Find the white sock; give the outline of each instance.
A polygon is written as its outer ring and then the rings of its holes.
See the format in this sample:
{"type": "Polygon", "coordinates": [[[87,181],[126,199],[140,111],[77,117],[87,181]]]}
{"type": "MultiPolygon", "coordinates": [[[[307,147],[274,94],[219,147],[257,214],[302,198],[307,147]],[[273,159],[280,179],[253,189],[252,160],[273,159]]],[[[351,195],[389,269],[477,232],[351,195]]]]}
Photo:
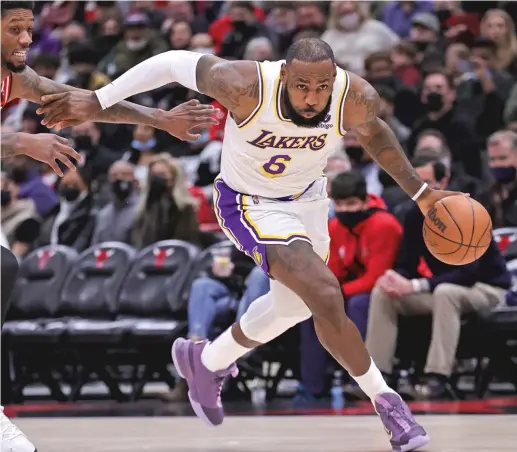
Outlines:
{"type": "Polygon", "coordinates": [[[206,345],[201,354],[201,360],[204,366],[209,370],[213,372],[227,368],[239,358],[248,353],[251,349],[244,347],[236,342],[231,332],[231,328],[230,327],[212,342],[206,345]]]}
{"type": "Polygon", "coordinates": [[[372,359],[371,364],[367,372],[361,376],[357,376],[353,377],[354,379],[369,398],[373,400],[377,395],[388,392],[395,393],[395,391],[388,386],[382,375],[380,371],[376,366],[372,359]]]}

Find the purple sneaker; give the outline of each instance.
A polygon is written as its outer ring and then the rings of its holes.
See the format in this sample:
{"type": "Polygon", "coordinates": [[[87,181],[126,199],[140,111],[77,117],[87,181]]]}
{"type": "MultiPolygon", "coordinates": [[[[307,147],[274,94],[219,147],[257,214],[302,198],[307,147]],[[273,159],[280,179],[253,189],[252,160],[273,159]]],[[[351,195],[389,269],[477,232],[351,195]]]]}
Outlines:
{"type": "Polygon", "coordinates": [[[374,405],[376,411],[379,415],[386,431],[389,435],[391,444],[394,452],[406,452],[415,450],[426,445],[430,440],[426,432],[415,420],[407,405],[397,393],[385,393],[376,396],[374,405]]]}
{"type": "Polygon", "coordinates": [[[182,338],[178,338],[173,344],[171,353],[174,365],[180,377],[186,379],[189,389],[188,395],[193,409],[197,416],[206,422],[209,426],[216,426],[222,424],[224,417],[224,412],[220,396],[223,383],[225,378],[231,374],[234,378],[239,373],[235,362],[227,369],[215,372],[210,371],[201,363],[201,354],[208,341],[205,341],[196,343],[191,340],[186,340],[182,338]]]}

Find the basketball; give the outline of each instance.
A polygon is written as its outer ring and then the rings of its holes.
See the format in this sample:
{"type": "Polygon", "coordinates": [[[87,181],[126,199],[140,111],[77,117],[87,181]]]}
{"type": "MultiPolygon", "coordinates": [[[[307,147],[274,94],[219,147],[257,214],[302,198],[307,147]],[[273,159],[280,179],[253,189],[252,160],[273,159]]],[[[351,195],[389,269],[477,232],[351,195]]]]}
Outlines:
{"type": "Polygon", "coordinates": [[[489,247],[492,236],[492,222],[487,210],[477,201],[468,197],[460,195],[455,195],[443,199],[435,203],[425,217],[423,228],[423,236],[427,247],[433,256],[445,263],[452,265],[464,265],[473,262],[481,257],[489,247]]]}

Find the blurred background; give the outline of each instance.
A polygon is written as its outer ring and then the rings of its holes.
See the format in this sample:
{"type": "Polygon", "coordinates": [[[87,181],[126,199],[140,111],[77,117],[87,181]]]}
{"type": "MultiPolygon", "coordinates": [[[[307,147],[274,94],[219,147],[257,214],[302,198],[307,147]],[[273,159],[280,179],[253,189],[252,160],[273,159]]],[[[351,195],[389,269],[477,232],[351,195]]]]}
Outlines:
{"type": "MultiPolygon", "coordinates": [[[[326,167],[332,204],[329,216],[332,245],[330,267],[342,284],[346,311],[359,328],[378,366],[407,399],[429,400],[481,398],[495,394],[516,394],[517,293],[512,292],[512,272],[517,272],[517,112],[517,2],[501,1],[343,1],[332,2],[146,1],[36,1],[34,35],[28,64],[41,75],[83,89],[97,90],[147,58],[169,50],[190,50],[229,59],[282,60],[290,44],[306,36],[320,37],[333,47],[338,65],[367,79],[381,96],[381,118],[388,123],[421,176],[433,187],[468,192],[488,209],[494,225],[494,249],[478,263],[460,269],[437,264],[421,245],[421,219],[415,219],[413,203],[361,148],[352,133],[347,134],[326,167]],[[389,303],[394,311],[378,308],[389,303]]],[[[170,345],[175,337],[212,338],[241,316],[252,302],[268,290],[268,278],[226,240],[212,210],[212,185],[219,171],[226,110],[214,100],[173,83],[130,100],[140,104],[168,110],[192,98],[220,107],[220,125],[207,131],[195,142],[183,142],[151,127],[87,122],[61,132],[85,158],[79,169],[59,179],[50,168],[21,155],[1,162],[1,233],[21,263],[20,275],[2,338],[2,403],[31,405],[37,401],[133,401],[151,400],[171,410],[184,406],[186,390],[170,363],[170,345]]],[[[295,406],[342,406],[365,397],[320,347],[310,319],[242,359],[240,378],[225,385],[226,400],[259,403],[280,401],[295,406]]],[[[1,110],[2,131],[45,132],[33,103],[17,99],[1,110]]]]}

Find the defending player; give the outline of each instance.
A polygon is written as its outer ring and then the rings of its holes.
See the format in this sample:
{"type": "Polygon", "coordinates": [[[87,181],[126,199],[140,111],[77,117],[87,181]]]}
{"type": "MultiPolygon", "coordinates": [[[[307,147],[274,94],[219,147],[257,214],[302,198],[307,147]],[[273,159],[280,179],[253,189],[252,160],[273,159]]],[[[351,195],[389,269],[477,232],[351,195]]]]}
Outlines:
{"type": "Polygon", "coordinates": [[[271,277],[271,291],[254,302],[242,319],[214,341],[198,343],[179,339],[174,343],[172,353],[177,370],[188,382],[190,399],[196,414],[211,425],[219,425],[225,417],[219,396],[223,379],[236,371],[235,361],[256,346],[268,342],[299,322],[313,316],[317,334],[323,345],[354,378],[372,401],[387,431],[394,451],[409,451],[420,447],[429,441],[427,434],[415,421],[406,404],[386,383],[370,357],[355,326],[345,315],[343,297],[339,283],[324,263],[328,248],[326,180],[321,175],[327,159],[347,131],[353,129],[360,143],[416,202],[424,213],[437,201],[453,193],[428,188],[410,164],[389,127],[377,117],[379,97],[373,88],[361,78],[337,68],[331,48],[322,40],[311,38],[298,41],[290,47],[285,61],[257,63],[250,61],[226,61],[216,57],[184,51],[170,51],[146,60],[94,94],[70,92],[43,97],[40,112],[47,114],[44,124],[65,126],[71,121],[83,121],[134,94],[174,82],[206,94],[216,99],[230,111],[225,130],[220,176],[215,183],[215,207],[222,227],[233,243],[252,257],[271,277]]]}
{"type": "MultiPolygon", "coordinates": [[[[26,66],[26,58],[32,39],[33,12],[34,2],[22,1],[2,1],[1,6],[2,33],[1,40],[1,74],[2,78],[0,110],[12,99],[23,98],[40,104],[41,95],[76,89],[39,76],[33,70],[26,66]]],[[[198,101],[191,101],[168,112],[148,108],[124,102],[91,118],[98,122],[118,122],[138,124],[148,124],[167,131],[181,139],[194,140],[199,136],[190,132],[194,127],[198,130],[218,122],[211,117],[215,110],[210,106],[200,105],[198,101]]],[[[75,168],[69,157],[81,162],[81,156],[67,144],[67,140],[54,134],[15,133],[1,133],[1,158],[23,154],[50,165],[59,176],[63,175],[56,161],[57,159],[70,168],[75,168]]],[[[1,320],[3,324],[18,270],[18,262],[10,250],[1,246],[1,268],[2,272],[1,295],[1,320]]],[[[20,430],[9,421],[0,406],[1,451],[8,450],[15,452],[34,452],[35,448],[20,430]]]]}

